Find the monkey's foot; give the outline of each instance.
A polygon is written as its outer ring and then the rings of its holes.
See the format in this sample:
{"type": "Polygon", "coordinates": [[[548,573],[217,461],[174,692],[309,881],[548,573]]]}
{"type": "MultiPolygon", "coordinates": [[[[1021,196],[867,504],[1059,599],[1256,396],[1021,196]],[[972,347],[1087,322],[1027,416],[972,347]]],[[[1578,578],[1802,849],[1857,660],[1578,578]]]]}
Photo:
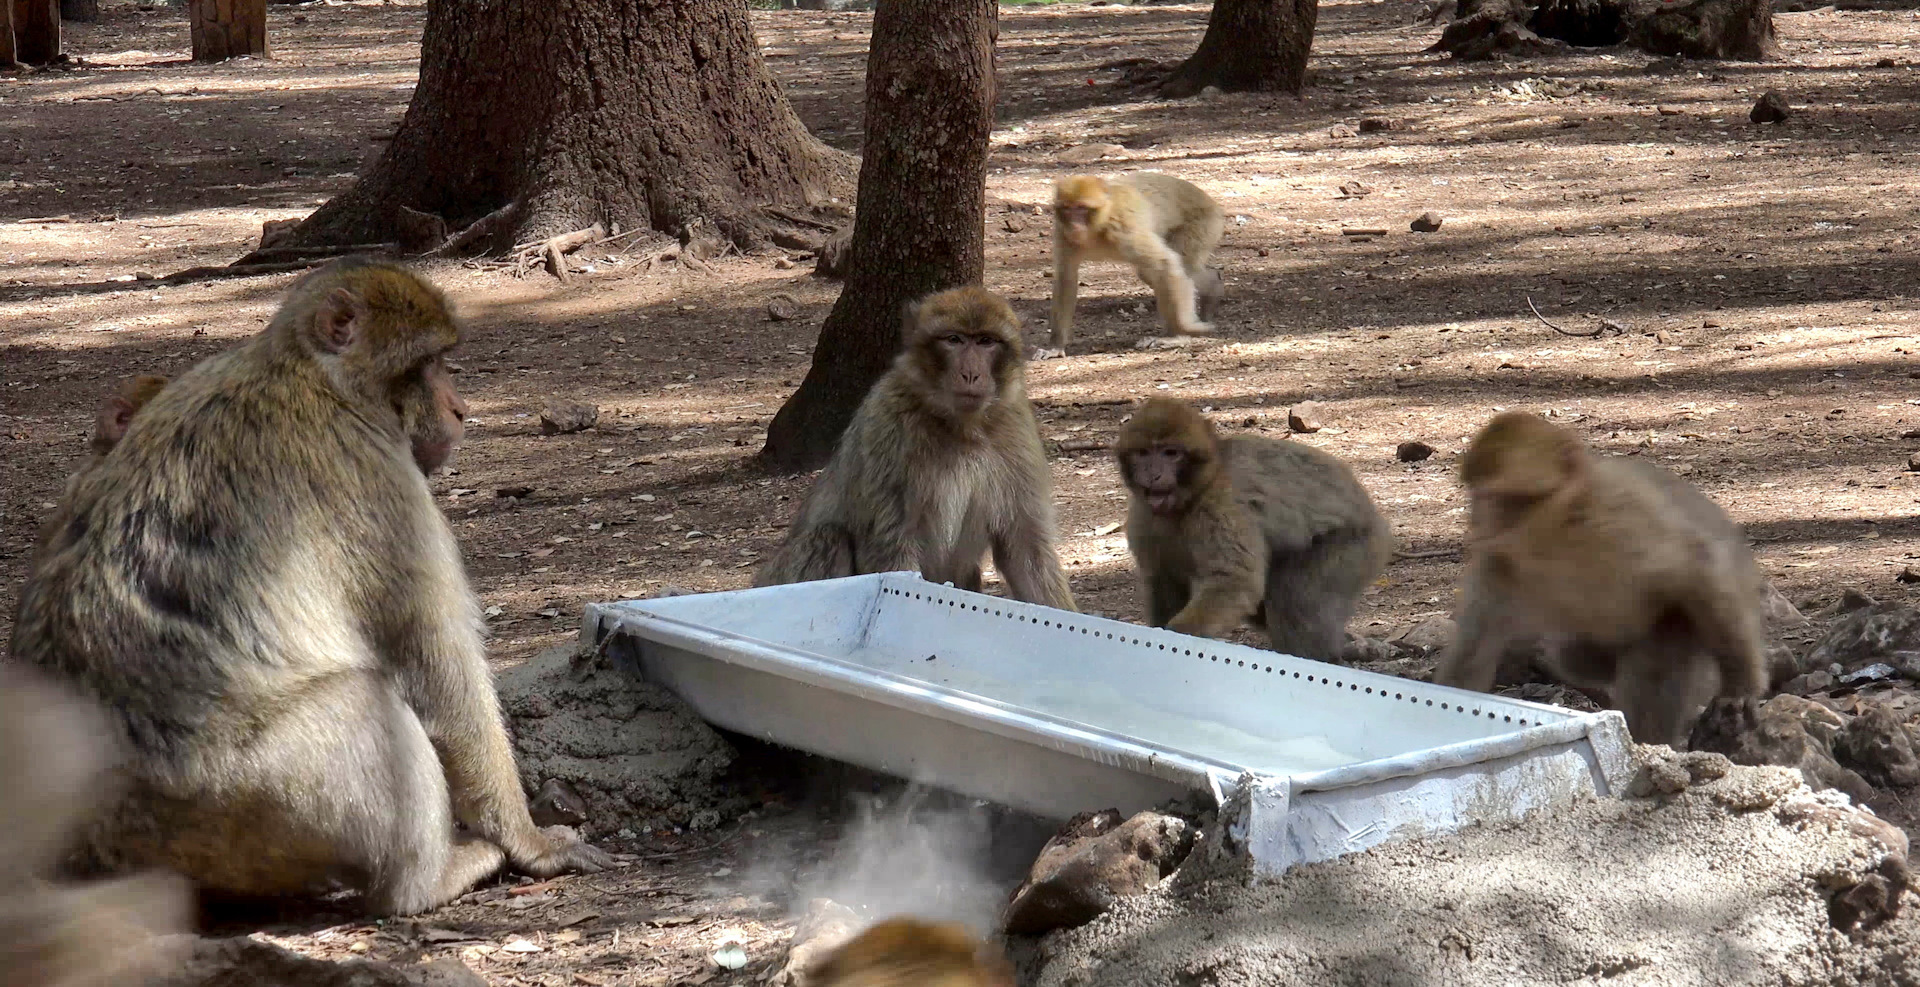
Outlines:
{"type": "Polygon", "coordinates": [[[1193,322],[1185,327],[1175,327],[1175,332],[1185,335],[1201,335],[1210,334],[1215,331],[1215,327],[1211,322],[1193,322]]]}
{"type": "Polygon", "coordinates": [[[1066,356],[1066,350],[1062,348],[1038,347],[1031,352],[1029,359],[1035,361],[1062,358],[1066,356]]]}

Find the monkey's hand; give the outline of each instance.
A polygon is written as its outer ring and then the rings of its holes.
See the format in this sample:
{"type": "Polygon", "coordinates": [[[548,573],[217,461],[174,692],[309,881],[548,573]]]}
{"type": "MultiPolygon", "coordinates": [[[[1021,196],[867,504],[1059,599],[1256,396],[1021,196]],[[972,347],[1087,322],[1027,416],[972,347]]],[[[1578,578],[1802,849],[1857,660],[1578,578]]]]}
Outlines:
{"type": "Polygon", "coordinates": [[[1029,359],[1035,361],[1062,358],[1066,356],[1066,350],[1062,348],[1039,347],[1032,350],[1029,359]]]}
{"type": "Polygon", "coordinates": [[[543,879],[565,873],[594,873],[614,867],[614,861],[611,855],[581,840],[576,832],[565,826],[550,826],[541,831],[547,845],[544,851],[528,859],[518,859],[511,861],[516,869],[530,876],[543,879]]]}

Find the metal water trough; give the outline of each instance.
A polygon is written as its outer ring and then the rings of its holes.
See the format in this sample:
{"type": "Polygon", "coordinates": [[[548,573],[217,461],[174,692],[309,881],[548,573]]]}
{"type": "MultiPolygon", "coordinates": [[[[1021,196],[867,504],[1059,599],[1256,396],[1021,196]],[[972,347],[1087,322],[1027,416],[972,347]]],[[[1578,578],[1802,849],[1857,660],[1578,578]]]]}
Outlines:
{"type": "Polygon", "coordinates": [[[1506,819],[1586,795],[1611,795],[1623,789],[1629,769],[1625,723],[1616,711],[1592,714],[1448,688],[961,590],[902,572],[709,594],[589,605],[582,636],[683,698],[705,719],[734,731],[1056,818],[1111,806],[1128,813],[1198,790],[1233,808],[1232,832],[1252,856],[1256,873],[1271,875],[1395,839],[1506,819]]]}

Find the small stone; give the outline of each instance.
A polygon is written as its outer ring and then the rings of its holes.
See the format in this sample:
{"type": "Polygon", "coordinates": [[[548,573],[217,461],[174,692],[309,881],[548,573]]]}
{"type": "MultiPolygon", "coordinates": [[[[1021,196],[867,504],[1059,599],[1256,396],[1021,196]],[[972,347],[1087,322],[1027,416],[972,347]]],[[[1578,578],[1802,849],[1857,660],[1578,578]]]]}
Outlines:
{"type": "Polygon", "coordinates": [[[1329,137],[1335,139],[1348,139],[1357,136],[1357,132],[1354,127],[1344,124],[1336,124],[1329,129],[1329,137]]]}
{"type": "Polygon", "coordinates": [[[1324,427],[1320,417],[1320,410],[1317,402],[1305,401],[1290,408],[1288,414],[1288,425],[1290,430],[1297,433],[1311,433],[1319,431],[1324,427]]]}
{"type": "Polygon", "coordinates": [[[1907,470],[1910,471],[1920,472],[1920,451],[1909,455],[1907,462],[1907,470]]]}
{"type": "Polygon", "coordinates": [[[1659,116],[1676,116],[1680,115],[1682,111],[1678,108],[1665,106],[1658,106],[1656,109],[1659,116]]]}
{"type": "Polygon", "coordinates": [[[1364,117],[1359,122],[1358,129],[1359,133],[1369,133],[1407,130],[1407,124],[1405,120],[1399,118],[1383,117],[1364,117]]]}
{"type": "Polygon", "coordinates": [[[1439,230],[1444,220],[1441,215],[1433,211],[1426,211],[1411,221],[1410,228],[1412,232],[1428,233],[1435,232],[1439,230]]]}
{"type": "Polygon", "coordinates": [[[1916,757],[1912,739],[1900,717],[1883,703],[1868,701],[1862,711],[1851,720],[1833,741],[1834,758],[1876,786],[1908,787],[1920,783],[1920,757],[1916,757]]]}
{"type": "Polygon", "coordinates": [[[567,434],[583,431],[594,427],[598,423],[599,409],[593,405],[556,399],[547,404],[541,414],[541,430],[544,435],[567,434]]]}
{"type": "Polygon", "coordinates": [[[1756,124],[1779,123],[1785,121],[1790,113],[1790,107],[1785,96],[1776,90],[1767,90],[1756,102],[1749,115],[1752,122],[1756,124]]]}
{"type": "Polygon", "coordinates": [[[775,260],[773,267],[779,270],[788,270],[793,269],[796,265],[792,259],[783,256],[775,260]]]}
{"type": "Polygon", "coordinates": [[[1894,58],[1888,57],[1882,57],[1875,62],[1875,67],[1880,68],[1892,68],[1897,67],[1898,63],[1894,58]]]}
{"type": "Polygon", "coordinates": [[[800,304],[794,297],[788,294],[782,293],[769,297],[766,308],[767,316],[770,321],[787,321],[796,318],[800,311],[800,304]]]}
{"type": "Polygon", "coordinates": [[[495,497],[506,499],[523,499],[529,496],[535,489],[530,486],[507,486],[495,489],[495,497]]]}
{"type": "Polygon", "coordinates": [[[1003,227],[1008,233],[1017,234],[1024,232],[1027,227],[1025,221],[1019,217],[1014,215],[1008,215],[1003,222],[1003,227]]]}
{"type": "Polygon", "coordinates": [[[1396,448],[1396,457],[1398,461],[1408,463],[1424,461],[1433,455],[1436,450],[1431,446],[1421,441],[1406,441],[1399,444],[1396,448]]]}

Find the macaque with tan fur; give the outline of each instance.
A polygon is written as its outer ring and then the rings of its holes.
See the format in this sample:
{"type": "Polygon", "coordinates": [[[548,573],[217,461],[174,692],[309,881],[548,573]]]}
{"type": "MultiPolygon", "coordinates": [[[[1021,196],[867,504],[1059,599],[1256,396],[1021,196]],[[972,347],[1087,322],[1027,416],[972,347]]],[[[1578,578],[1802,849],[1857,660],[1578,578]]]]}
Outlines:
{"type": "Polygon", "coordinates": [[[1461,459],[1461,478],[1471,498],[1467,567],[1463,576],[1457,640],[1436,671],[1435,682],[1476,691],[1489,690],[1513,645],[1536,640],[1547,645],[1547,663],[1571,685],[1604,688],[1625,715],[1634,738],[1643,743],[1680,743],[1697,709],[1713,697],[1752,698],[1763,693],[1768,677],[1762,609],[1764,580],[1737,525],[1698,489],[1671,473],[1635,458],[1597,456],[1572,432],[1534,415],[1512,411],[1497,416],[1476,436],[1461,459]]]}
{"type": "Polygon", "coordinates": [[[892,918],[876,924],[832,952],[806,974],[805,987],[1014,987],[1013,969],[1000,951],[976,940],[963,926],[952,923],[934,923],[908,918],[892,918]]]}
{"type": "Polygon", "coordinates": [[[1251,616],[1264,623],[1275,651],[1325,661],[1338,661],[1345,642],[1345,628],[1362,592],[1383,570],[1393,551],[1392,533],[1350,467],[1332,455],[1300,443],[1257,436],[1218,437],[1209,421],[1192,407],[1172,399],[1154,397],[1137,408],[1114,442],[1115,459],[1130,494],[1126,539],[1145,587],[1150,624],[1198,636],[1221,637],[1251,616]]]}
{"type": "Polygon", "coordinates": [[[105,716],[36,673],[15,663],[0,663],[0,814],[0,924],[0,987],[137,987],[180,958],[153,938],[186,929],[190,906],[190,888],[174,875],[154,872],[92,882],[52,881],[75,832],[112,795],[112,765],[117,746],[105,716]]]}
{"type": "Polygon", "coordinates": [[[981,557],[989,552],[1012,598],[1070,610],[1076,608],[1057,554],[1050,472],[1027,394],[1018,319],[1005,300],[979,286],[943,290],[912,305],[905,319],[903,349],[890,370],[871,388],[792,524],[787,538],[757,573],[754,585],[764,586],[896,570],[917,570],[927,579],[977,591],[982,585],[981,557]]]}
{"type": "Polygon", "coordinates": [[[374,914],[411,914],[439,906],[506,864],[535,877],[607,867],[611,858],[563,830],[542,831],[531,820],[490,677],[478,610],[452,532],[425,482],[459,443],[465,410],[445,363],[462,332],[445,298],[428,281],[398,265],[349,258],[300,279],[263,333],[172,381],[126,421],[124,436],[72,483],[22,590],[11,643],[12,659],[37,668],[105,710],[123,748],[126,790],[85,833],[83,860],[97,869],[165,867],[212,891],[241,895],[305,894],[339,880],[360,890],[374,914]]]}
{"type": "Polygon", "coordinates": [[[1225,229],[1223,209],[1203,190],[1177,177],[1154,173],[1141,173],[1110,179],[1081,174],[1055,183],[1053,235],[1054,276],[1050,348],[1036,356],[1061,355],[1071,339],[1080,268],[1084,261],[1114,261],[1128,263],[1154,291],[1160,320],[1174,334],[1205,334],[1214,329],[1208,320],[1224,289],[1219,274],[1207,265],[1225,229]]]}

